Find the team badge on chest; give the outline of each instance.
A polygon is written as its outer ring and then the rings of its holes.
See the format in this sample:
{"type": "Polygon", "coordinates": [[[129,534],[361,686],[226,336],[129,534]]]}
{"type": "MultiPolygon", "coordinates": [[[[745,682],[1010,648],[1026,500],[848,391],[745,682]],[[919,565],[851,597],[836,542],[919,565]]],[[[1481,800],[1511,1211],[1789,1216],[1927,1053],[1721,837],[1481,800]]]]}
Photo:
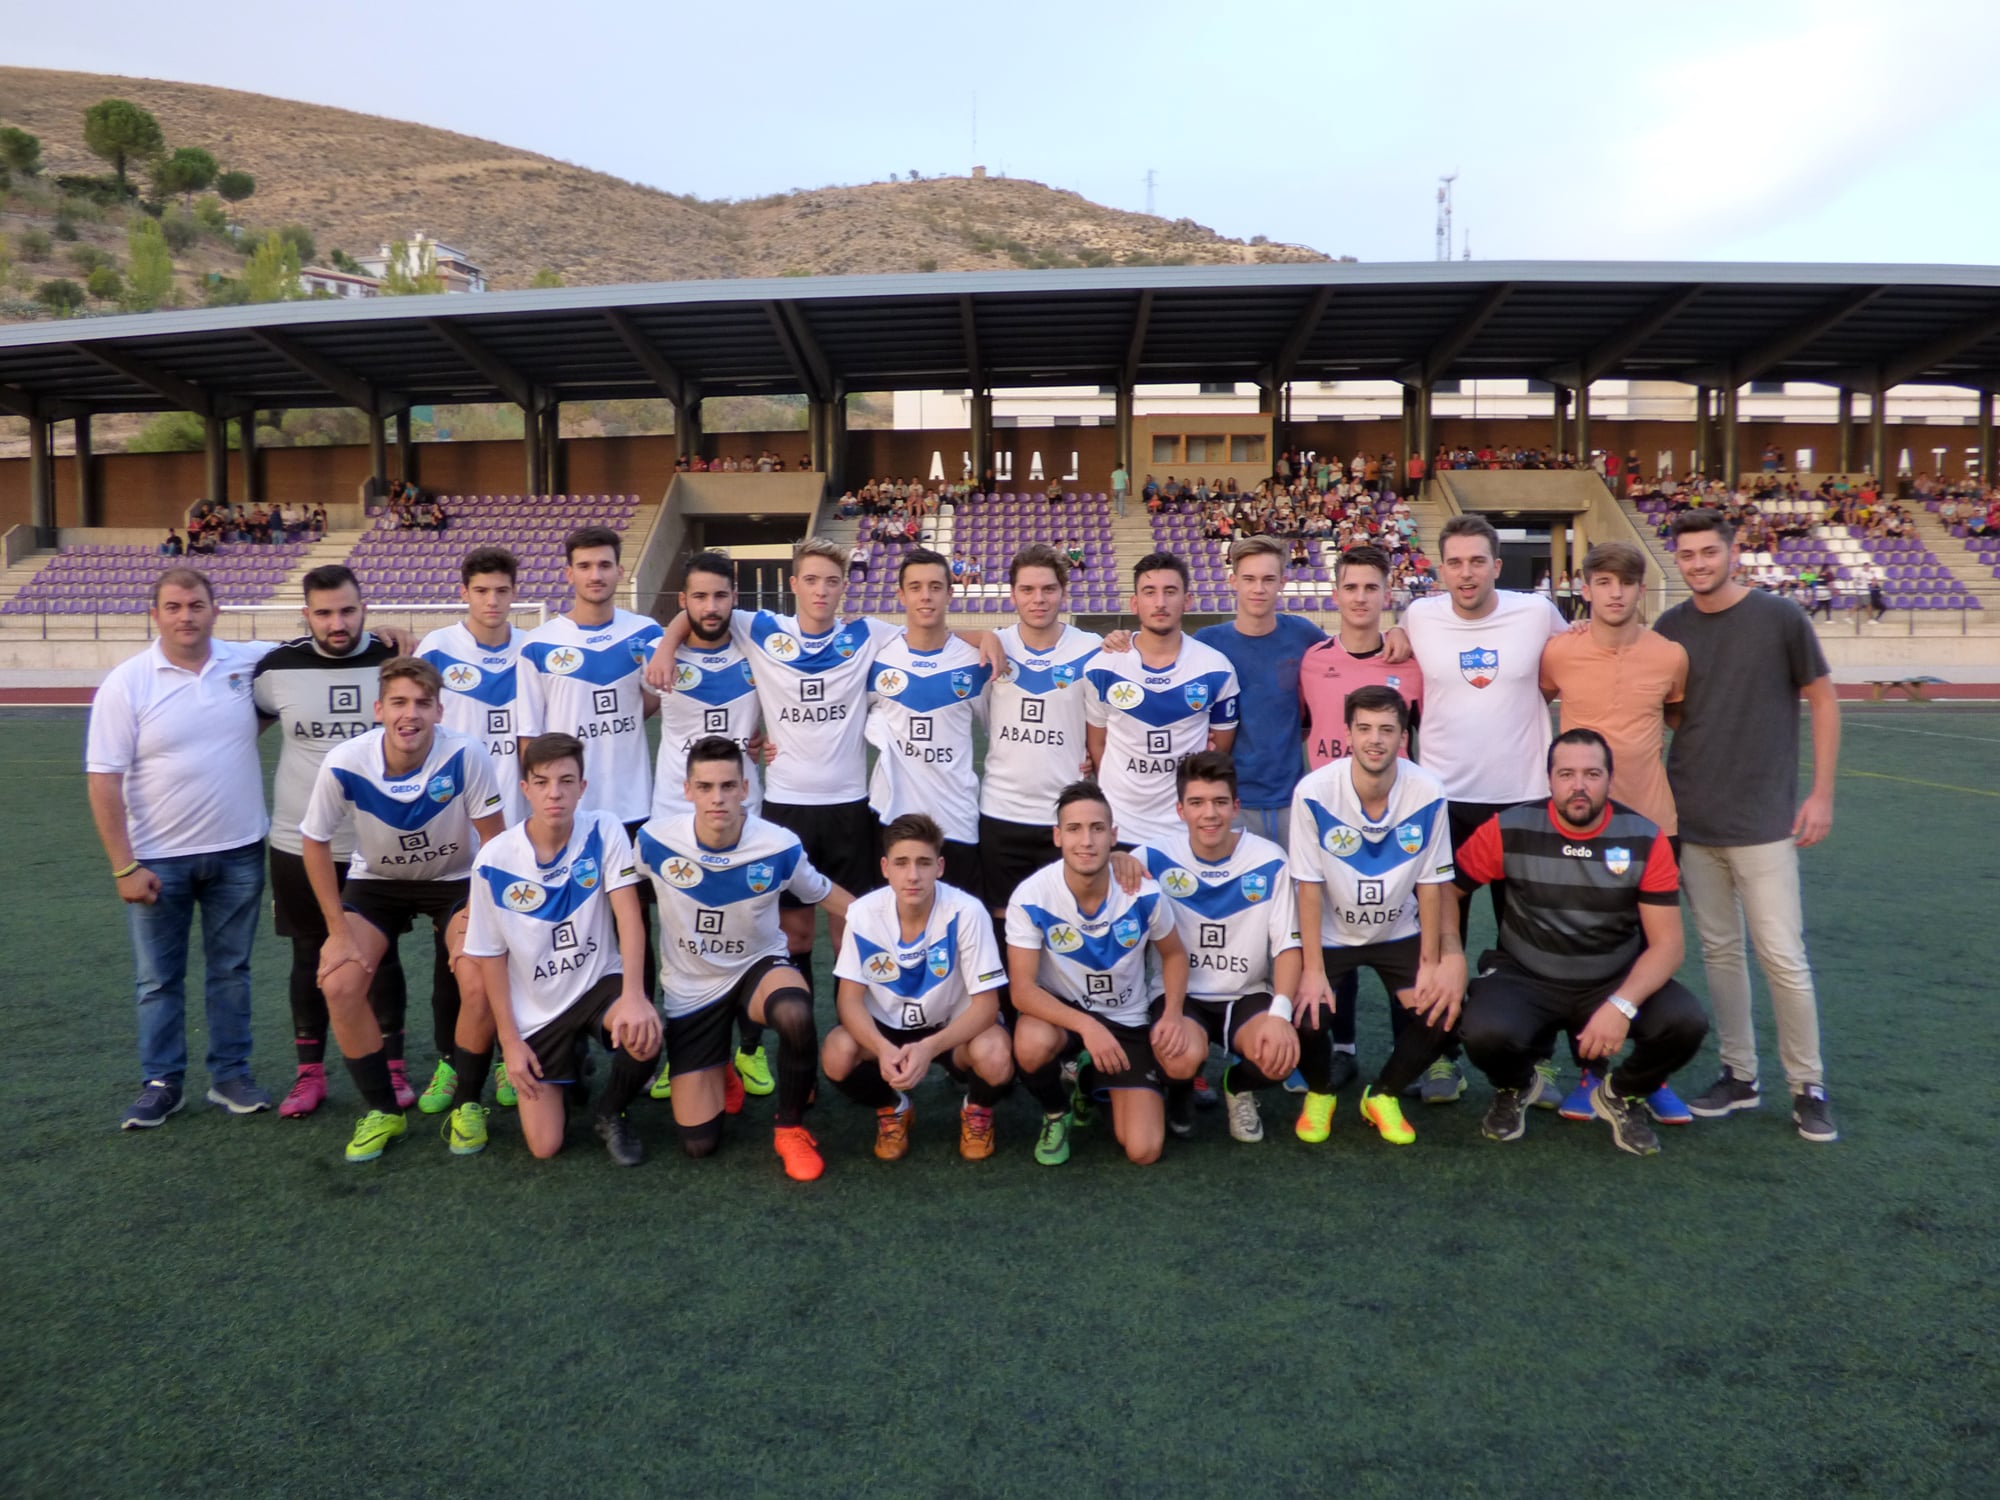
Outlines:
{"type": "Polygon", "coordinates": [[[1461,676],[1473,687],[1483,689],[1498,678],[1499,652],[1489,648],[1475,648],[1458,653],[1461,676]]]}
{"type": "Polygon", "coordinates": [[[1631,866],[1630,850],[1623,847],[1607,847],[1604,852],[1606,866],[1612,874],[1623,876],[1631,866]]]}

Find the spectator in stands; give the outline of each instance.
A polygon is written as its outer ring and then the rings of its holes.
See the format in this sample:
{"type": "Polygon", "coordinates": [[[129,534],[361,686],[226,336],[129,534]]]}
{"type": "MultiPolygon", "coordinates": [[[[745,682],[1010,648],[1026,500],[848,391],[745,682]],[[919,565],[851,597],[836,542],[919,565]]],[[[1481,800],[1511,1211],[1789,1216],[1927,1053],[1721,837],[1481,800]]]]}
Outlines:
{"type": "Polygon", "coordinates": [[[1121,518],[1125,514],[1127,494],[1130,486],[1130,476],[1122,461],[1115,465],[1110,479],[1114,513],[1121,518]]]}
{"type": "Polygon", "coordinates": [[[1887,609],[1881,578],[1871,570],[1867,584],[1869,606],[1872,612],[1871,623],[1879,623],[1885,614],[1887,609]]]}
{"type": "Polygon", "coordinates": [[[178,532],[171,526],[159,550],[161,555],[172,557],[178,557],[183,555],[185,548],[183,541],[178,532]]]}
{"type": "Polygon", "coordinates": [[[1141,489],[1142,499],[1150,514],[1157,514],[1159,510],[1159,486],[1153,475],[1147,474],[1141,489]]]}
{"type": "Polygon", "coordinates": [[[1086,572],[1086,553],[1080,540],[1072,535],[1065,552],[1072,573],[1080,578],[1086,572]]]}
{"type": "Polygon", "coordinates": [[[760,453],[756,461],[756,471],[760,473],[767,473],[774,472],[774,455],[767,450],[760,453]]]}
{"type": "Polygon", "coordinates": [[[1554,591],[1554,601],[1558,609],[1566,619],[1574,619],[1574,583],[1571,573],[1565,569],[1556,579],[1554,591]]]}

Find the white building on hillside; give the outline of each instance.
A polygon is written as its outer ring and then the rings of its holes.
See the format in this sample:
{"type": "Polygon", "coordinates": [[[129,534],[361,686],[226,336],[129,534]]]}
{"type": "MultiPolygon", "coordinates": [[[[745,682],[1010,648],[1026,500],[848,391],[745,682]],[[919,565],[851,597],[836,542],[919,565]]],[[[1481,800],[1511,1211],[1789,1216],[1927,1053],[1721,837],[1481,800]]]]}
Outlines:
{"type": "Polygon", "coordinates": [[[433,273],[441,278],[445,293],[484,293],[488,288],[484,269],[471,262],[465,252],[434,239],[420,231],[400,244],[401,260],[397,260],[398,245],[383,244],[377,255],[358,257],[358,263],[367,274],[378,279],[386,277],[393,264],[410,277],[433,273]]]}

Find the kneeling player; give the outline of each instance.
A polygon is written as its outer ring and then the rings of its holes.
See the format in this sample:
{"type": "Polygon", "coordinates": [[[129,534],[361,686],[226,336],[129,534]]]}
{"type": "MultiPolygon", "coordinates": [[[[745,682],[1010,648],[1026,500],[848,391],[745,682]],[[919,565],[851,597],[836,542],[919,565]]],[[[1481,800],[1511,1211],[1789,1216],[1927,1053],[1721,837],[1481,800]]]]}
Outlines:
{"type": "Polygon", "coordinates": [[[639,867],[653,882],[662,916],[660,952],[672,1110],[687,1155],[709,1157],[720,1145],[726,1068],[739,1013],[778,1033],[778,1070],[774,1146],[789,1178],[809,1182],[822,1174],[823,1162],[803,1121],[816,1080],[818,1049],[812,996],[804,976],[791,960],[779,916],[779,896],[786,892],[843,920],[852,897],[813,867],[795,832],[745,812],[747,786],[742,749],[731,739],[713,735],[696,741],[687,754],[685,792],[693,813],[653,819],[638,834],[639,867]]]}
{"type": "Polygon", "coordinates": [[[967,1097],[961,1113],[960,1155],[969,1160],[986,1159],[994,1149],[993,1106],[1013,1075],[1011,1041],[999,1022],[998,991],[1006,980],[987,914],[978,899],[939,880],[945,871],[943,832],[932,818],[918,812],[893,819],[884,829],[881,870],[888,885],[853,901],[836,965],[840,1022],[822,1044],[821,1063],[827,1078],[851,1098],[877,1111],[876,1157],[896,1161],[907,1152],[912,1111],[907,1091],[919,1084],[934,1061],[946,1060],[957,1075],[967,1076],[967,1097]]]}
{"type": "MultiPolygon", "coordinates": [[[[475,870],[466,953],[480,960],[495,1027],[515,1090],[524,1138],[536,1158],[553,1157],[563,1145],[568,1087],[581,1084],[580,1061],[594,1035],[612,1056],[610,1080],[597,1106],[595,1128],[611,1159],[620,1166],[637,1166],[646,1153],[624,1114],[648,1081],[661,1041],[661,1022],[644,990],[645,927],[637,889],[640,877],[621,821],[606,809],[578,812],[585,790],[583,745],[568,734],[549,733],[527,740],[519,753],[529,817],[482,848],[475,870]]],[[[485,1143],[484,1115],[476,1101],[476,1081],[485,1076],[485,1058],[461,1058],[457,1077],[474,1080],[474,1102],[459,1103],[448,1123],[454,1154],[469,1154],[485,1143]]]]}
{"type": "Polygon", "coordinates": [[[448,959],[460,992],[460,1013],[480,1013],[484,1002],[478,966],[462,962],[474,831],[484,843],[502,833],[501,799],[491,759],[478,740],[442,728],[441,678],[436,668],[419,658],[397,657],[381,665],[376,715],[381,727],[336,746],[321,764],[301,826],[303,863],[328,928],[318,973],[337,1040],[358,1089],[369,1106],[345,1151],[349,1162],[374,1161],[407,1126],[391,1077],[382,1034],[367,998],[373,976],[391,946],[422,917],[445,936],[448,959]],[[330,843],[351,821],[356,846],[344,889],[338,880],[330,843]]]}
{"type": "Polygon", "coordinates": [[[1114,1133],[1131,1161],[1142,1166],[1158,1159],[1165,1138],[1165,1081],[1193,1079],[1207,1058],[1208,1038],[1203,1026],[1184,1015],[1189,962],[1159,888],[1149,879],[1129,893],[1113,882],[1109,862],[1117,836],[1111,809],[1095,782],[1076,782],[1058,798],[1054,839],[1061,856],[1019,886],[1008,906],[1006,931],[1011,992],[1020,1013],[1014,1055],[1023,1083],[1046,1113],[1034,1158],[1046,1166],[1067,1161],[1073,1113],[1061,1079],[1060,1060],[1073,1035],[1088,1052],[1088,1064],[1079,1070],[1077,1097],[1087,1099],[1093,1086],[1110,1088],[1114,1133]],[[1149,943],[1161,962],[1164,996],[1148,1004],[1146,954],[1149,943]]]}
{"type": "MultiPolygon", "coordinates": [[[[1134,850],[1134,857],[1167,897],[1189,965],[1187,1016],[1205,1028],[1204,1047],[1211,1041],[1238,1054],[1224,1074],[1223,1088],[1231,1136],[1241,1142],[1264,1138],[1255,1092],[1301,1069],[1309,1091],[1295,1130],[1303,1140],[1324,1140],[1332,1108],[1332,1040],[1329,1028],[1295,1029],[1291,998],[1301,975],[1300,933],[1285,851],[1273,842],[1232,827],[1240,807],[1234,763],[1225,751],[1202,751],[1183,757],[1177,769],[1177,811],[1184,833],[1134,850]]],[[[1178,1137],[1192,1131],[1191,1085],[1168,1085],[1168,1125],[1178,1137]]]]}

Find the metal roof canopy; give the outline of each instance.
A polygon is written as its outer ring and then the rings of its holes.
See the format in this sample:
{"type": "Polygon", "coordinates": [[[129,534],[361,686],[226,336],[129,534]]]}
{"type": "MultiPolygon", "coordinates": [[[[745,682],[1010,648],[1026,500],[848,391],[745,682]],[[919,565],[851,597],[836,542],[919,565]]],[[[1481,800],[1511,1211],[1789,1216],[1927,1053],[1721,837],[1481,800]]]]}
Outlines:
{"type": "Polygon", "coordinates": [[[1732,387],[1756,379],[1810,381],[1875,391],[1910,382],[1988,388],[2000,383],[2000,267],[1682,263],[1457,262],[1145,268],[687,282],[406,298],[278,303],[0,327],[0,412],[46,418],[184,409],[225,417],[253,408],[352,406],[385,414],[414,404],[510,402],[533,409],[561,400],[803,393],[823,400],[856,391],[1132,383],[1537,377],[1565,386],[1614,376],[1732,387]]]}

